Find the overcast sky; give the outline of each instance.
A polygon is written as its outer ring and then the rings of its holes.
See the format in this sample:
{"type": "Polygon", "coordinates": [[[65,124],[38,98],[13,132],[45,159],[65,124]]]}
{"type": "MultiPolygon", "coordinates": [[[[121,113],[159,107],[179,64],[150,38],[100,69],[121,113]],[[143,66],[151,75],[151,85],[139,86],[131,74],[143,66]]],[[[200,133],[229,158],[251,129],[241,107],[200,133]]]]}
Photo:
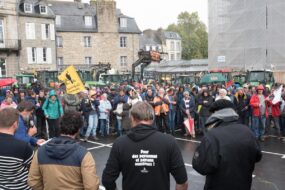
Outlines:
{"type": "MultiPolygon", "coordinates": [[[[166,28],[170,24],[177,22],[177,17],[182,11],[186,11],[191,12],[197,11],[201,20],[208,26],[208,5],[207,0],[116,0],[117,4],[117,8],[121,9],[122,12],[126,15],[135,18],[139,27],[141,30],[150,29],[166,28]]],[[[83,2],[89,2],[89,0],[83,0],[83,2]]]]}

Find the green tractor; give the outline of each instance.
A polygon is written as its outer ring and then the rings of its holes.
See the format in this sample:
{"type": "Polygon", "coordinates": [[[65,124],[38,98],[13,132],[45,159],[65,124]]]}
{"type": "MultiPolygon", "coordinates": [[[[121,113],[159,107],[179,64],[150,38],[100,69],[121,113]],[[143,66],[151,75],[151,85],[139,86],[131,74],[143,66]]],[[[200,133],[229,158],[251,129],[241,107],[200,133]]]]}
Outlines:
{"type": "Polygon", "coordinates": [[[274,85],[275,81],[274,76],[272,71],[268,70],[252,70],[247,72],[246,81],[249,84],[253,86],[258,86],[259,84],[268,85],[271,87],[274,85]]]}

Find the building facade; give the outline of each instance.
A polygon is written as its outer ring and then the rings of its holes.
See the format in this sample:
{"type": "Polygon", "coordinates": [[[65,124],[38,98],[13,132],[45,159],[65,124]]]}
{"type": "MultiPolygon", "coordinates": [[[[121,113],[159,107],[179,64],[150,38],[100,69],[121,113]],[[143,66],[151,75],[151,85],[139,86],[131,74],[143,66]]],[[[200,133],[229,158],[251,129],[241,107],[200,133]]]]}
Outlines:
{"type": "Polygon", "coordinates": [[[0,77],[5,77],[12,76],[17,73],[17,69],[19,66],[19,55],[21,48],[21,40],[19,39],[18,28],[17,5],[17,1],[15,0],[7,0],[3,1],[4,0],[0,1],[0,77]]]}
{"type": "Polygon", "coordinates": [[[209,4],[209,68],[228,68],[236,70],[270,69],[274,71],[285,71],[285,53],[285,23],[283,22],[285,18],[284,10],[285,4],[284,0],[265,1],[257,0],[210,0],[208,6],[209,4]]]}
{"type": "Polygon", "coordinates": [[[181,44],[181,38],[179,34],[175,32],[165,31],[161,29],[157,30],[147,30],[143,31],[143,34],[140,39],[140,48],[146,51],[152,50],[161,52],[162,54],[162,58],[167,61],[174,61],[181,60],[182,51],[181,44]]]}
{"type": "Polygon", "coordinates": [[[56,35],[57,59],[58,68],[62,70],[68,65],[82,65],[82,68],[87,69],[94,64],[109,63],[114,71],[122,73],[131,71],[131,65],[138,59],[139,43],[139,37],[141,32],[138,27],[134,19],[125,15],[119,10],[116,7],[116,2],[112,0],[98,0],[96,1],[92,1],[88,4],[79,2],[53,1],[48,2],[56,17],[55,21],[56,35]]]}

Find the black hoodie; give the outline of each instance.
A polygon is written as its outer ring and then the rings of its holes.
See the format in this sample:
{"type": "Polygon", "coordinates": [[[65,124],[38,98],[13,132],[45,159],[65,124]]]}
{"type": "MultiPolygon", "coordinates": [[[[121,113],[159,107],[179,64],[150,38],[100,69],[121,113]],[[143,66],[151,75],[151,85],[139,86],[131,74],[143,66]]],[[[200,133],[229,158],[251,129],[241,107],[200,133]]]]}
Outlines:
{"type": "Polygon", "coordinates": [[[123,178],[123,190],[170,190],[169,174],[171,173],[175,179],[177,184],[184,184],[187,180],[187,174],[182,156],[178,146],[174,138],[170,136],[159,132],[153,127],[145,125],[140,125],[131,129],[130,133],[128,135],[120,137],[114,142],[109,158],[103,173],[102,180],[103,185],[105,186],[107,190],[114,190],[116,186],[115,182],[121,171],[123,178]]]}

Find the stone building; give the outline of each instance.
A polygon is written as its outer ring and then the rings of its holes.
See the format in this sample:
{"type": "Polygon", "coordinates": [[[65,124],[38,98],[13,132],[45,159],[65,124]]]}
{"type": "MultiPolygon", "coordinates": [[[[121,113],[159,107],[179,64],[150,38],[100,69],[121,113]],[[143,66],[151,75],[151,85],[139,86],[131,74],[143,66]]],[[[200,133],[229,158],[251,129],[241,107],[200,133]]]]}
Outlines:
{"type": "Polygon", "coordinates": [[[143,31],[143,34],[140,39],[140,49],[147,51],[151,50],[158,51],[162,53],[162,58],[167,61],[174,61],[181,60],[181,55],[182,51],[181,44],[181,38],[179,34],[175,32],[165,31],[161,29],[157,30],[147,30],[143,31]]]}
{"type": "Polygon", "coordinates": [[[112,68],[113,69],[118,72],[127,72],[131,70],[131,65],[138,59],[139,41],[140,31],[134,19],[123,14],[120,10],[116,8],[116,2],[112,0],[99,0],[95,1],[91,1],[90,4],[78,2],[54,1],[48,2],[50,8],[52,9],[56,16],[56,36],[57,58],[57,63],[60,70],[65,68],[68,65],[75,65],[83,69],[89,69],[93,64],[106,63],[110,63],[112,68]]]}
{"type": "Polygon", "coordinates": [[[17,7],[16,0],[1,0],[0,3],[0,58],[0,77],[2,77],[13,76],[16,72],[17,74],[17,69],[19,65],[19,54],[21,47],[21,42],[18,37],[18,33],[17,18],[18,20],[17,13],[17,7]]]}

